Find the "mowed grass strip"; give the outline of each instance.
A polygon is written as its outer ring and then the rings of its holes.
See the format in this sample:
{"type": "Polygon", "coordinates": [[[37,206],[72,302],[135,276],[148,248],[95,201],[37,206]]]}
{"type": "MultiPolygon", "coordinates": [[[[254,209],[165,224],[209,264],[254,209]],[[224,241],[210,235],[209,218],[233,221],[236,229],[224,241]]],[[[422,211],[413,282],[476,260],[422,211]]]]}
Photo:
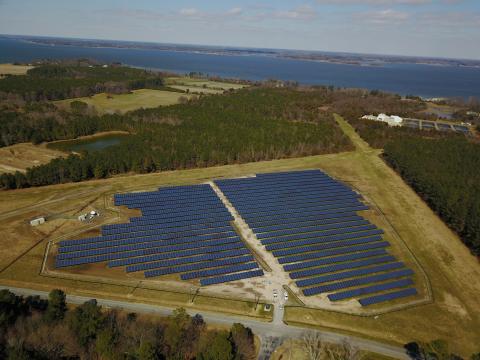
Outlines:
{"type": "Polygon", "coordinates": [[[70,103],[74,101],[82,101],[95,108],[100,114],[111,113],[123,113],[141,108],[154,108],[160,106],[174,105],[180,102],[180,97],[189,98],[188,94],[176,92],[150,89],[141,89],[135,90],[128,94],[109,94],[103,93],[97,94],[91,97],[84,97],[57,101],[53,102],[58,106],[68,110],[70,107],[70,103]]]}

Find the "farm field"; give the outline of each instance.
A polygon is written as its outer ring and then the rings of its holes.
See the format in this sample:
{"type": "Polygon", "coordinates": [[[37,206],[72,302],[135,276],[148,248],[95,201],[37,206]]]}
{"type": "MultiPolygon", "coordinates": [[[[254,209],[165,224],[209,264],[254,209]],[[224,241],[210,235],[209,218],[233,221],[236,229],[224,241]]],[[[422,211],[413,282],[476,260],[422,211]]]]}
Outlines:
{"type": "Polygon", "coordinates": [[[114,113],[118,112],[123,113],[141,108],[152,108],[160,106],[166,106],[179,103],[181,97],[189,98],[189,95],[178,92],[148,89],[141,89],[137,90],[133,90],[130,94],[109,95],[104,93],[97,94],[91,97],[87,97],[77,98],[57,101],[53,102],[58,106],[69,110],[70,103],[74,101],[82,101],[95,108],[100,114],[109,113],[114,113]]]}
{"type": "Polygon", "coordinates": [[[209,80],[186,77],[170,77],[165,79],[166,84],[172,87],[177,86],[184,86],[193,89],[199,88],[219,90],[240,89],[248,86],[247,85],[232,83],[224,82],[209,80]]]}
{"type": "Polygon", "coordinates": [[[24,65],[4,64],[0,64],[0,78],[1,78],[5,75],[25,75],[28,70],[33,68],[33,66],[24,65]]]}
{"type": "Polygon", "coordinates": [[[398,344],[416,340],[428,341],[438,338],[448,339],[454,351],[462,356],[478,351],[473,344],[479,344],[480,306],[477,300],[480,293],[480,284],[470,279],[480,278],[480,265],[461,242],[401,179],[378,157],[379,151],[371,149],[342,118],[337,118],[338,123],[356,145],[356,151],[309,157],[141,175],[115,177],[110,179],[3,192],[0,197],[0,231],[8,236],[2,236],[0,281],[3,285],[36,288],[44,290],[59,287],[76,294],[124,299],[229,312],[236,311],[245,315],[268,318],[269,316],[254,310],[253,303],[200,296],[191,304],[189,294],[137,287],[141,281],[99,283],[85,279],[51,277],[39,274],[48,241],[89,231],[102,222],[126,220],[116,218],[117,214],[104,203],[113,193],[140,190],[153,190],[159,186],[202,183],[213,178],[234,177],[256,173],[308,169],[321,169],[331,176],[350,184],[375,203],[408,246],[424,269],[431,283],[434,302],[374,317],[363,317],[295,306],[286,307],[285,320],[289,323],[328,328],[398,344]],[[99,209],[104,215],[94,224],[80,224],[74,219],[78,214],[92,208],[99,209]],[[31,228],[27,222],[29,218],[46,213],[53,219],[42,226],[31,228]]]}
{"type": "Polygon", "coordinates": [[[191,93],[212,94],[220,94],[224,92],[224,90],[220,89],[211,88],[205,87],[206,88],[201,87],[184,85],[171,85],[168,87],[172,88],[191,93]]]}
{"type": "Polygon", "coordinates": [[[27,168],[47,163],[55,158],[65,155],[63,152],[48,148],[42,145],[34,145],[30,143],[21,143],[5,147],[0,148],[0,173],[13,173],[17,171],[24,172],[27,168]]]}

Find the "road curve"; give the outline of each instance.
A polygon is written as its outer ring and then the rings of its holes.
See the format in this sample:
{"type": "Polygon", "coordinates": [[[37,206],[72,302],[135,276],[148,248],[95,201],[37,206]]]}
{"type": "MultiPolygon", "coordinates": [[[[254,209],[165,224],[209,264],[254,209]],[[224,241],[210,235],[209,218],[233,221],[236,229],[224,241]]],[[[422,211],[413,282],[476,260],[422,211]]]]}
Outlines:
{"type": "MultiPolygon", "coordinates": [[[[207,323],[213,323],[228,326],[236,322],[242,323],[246,326],[251,328],[254,333],[263,339],[271,337],[286,338],[299,338],[307,329],[300,327],[280,324],[276,321],[271,323],[252,319],[208,312],[200,311],[186,310],[191,315],[200,314],[207,323]]],[[[353,345],[363,350],[369,351],[395,358],[405,360],[409,359],[405,351],[402,347],[394,346],[370,340],[323,330],[314,330],[319,332],[325,341],[339,343],[345,340],[349,341],[353,345]]],[[[173,309],[166,307],[141,303],[112,300],[96,298],[99,305],[109,308],[118,308],[129,312],[150,313],[165,316],[172,314],[173,309]]],[[[43,298],[48,298],[48,292],[23,288],[0,286],[0,290],[6,289],[18,295],[25,296],[33,296],[37,295],[43,298]]],[[[81,304],[93,298],[90,297],[72,295],[67,295],[67,302],[73,304],[81,304]]]]}

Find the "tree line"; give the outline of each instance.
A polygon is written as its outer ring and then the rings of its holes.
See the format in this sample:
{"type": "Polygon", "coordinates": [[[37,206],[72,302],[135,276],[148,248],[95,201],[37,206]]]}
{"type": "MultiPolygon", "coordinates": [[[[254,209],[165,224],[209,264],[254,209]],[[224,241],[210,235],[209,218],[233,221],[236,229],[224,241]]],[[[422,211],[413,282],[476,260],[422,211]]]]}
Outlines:
{"type": "Polygon", "coordinates": [[[5,95],[14,94],[19,96],[26,101],[58,100],[70,98],[90,96],[101,92],[118,93],[124,93],[135,89],[146,88],[159,89],[164,86],[163,77],[159,74],[145,70],[117,65],[100,65],[78,66],[67,64],[45,64],[28,70],[26,75],[11,75],[0,79],[0,92],[5,95]]]}
{"type": "Polygon", "coordinates": [[[170,360],[253,360],[256,356],[254,336],[251,330],[238,323],[232,325],[229,330],[221,330],[209,329],[201,315],[189,316],[183,308],[176,309],[168,318],[156,318],[121,312],[114,309],[104,309],[93,299],[73,308],[67,307],[65,294],[60,290],[51,291],[47,300],[43,300],[38,297],[26,297],[18,296],[7,290],[0,290],[0,358],[8,360],[47,360],[101,359],[150,360],[161,359],[170,360]]]}
{"type": "Polygon", "coordinates": [[[458,233],[464,242],[475,255],[480,255],[480,145],[458,137],[442,139],[408,138],[399,137],[390,141],[384,147],[384,158],[402,177],[429,205],[445,222],[451,229],[458,233]]]}
{"type": "MultiPolygon", "coordinates": [[[[37,133],[51,129],[48,134],[59,133],[64,138],[66,128],[76,129],[78,124],[85,133],[101,130],[129,130],[133,134],[120,144],[101,150],[55,159],[47,164],[28,169],[26,173],[4,174],[0,177],[0,186],[7,189],[37,186],[106,177],[131,171],[142,173],[146,172],[181,169],[304,156],[342,151],[352,149],[352,145],[335,122],[331,113],[324,114],[317,109],[325,100],[325,93],[321,91],[300,91],[285,89],[253,88],[222,95],[206,97],[183,104],[152,109],[142,109],[122,115],[108,115],[92,117],[78,116],[66,121],[67,127],[59,121],[37,133]]],[[[11,121],[23,129],[27,128],[23,123],[11,121]]]]}

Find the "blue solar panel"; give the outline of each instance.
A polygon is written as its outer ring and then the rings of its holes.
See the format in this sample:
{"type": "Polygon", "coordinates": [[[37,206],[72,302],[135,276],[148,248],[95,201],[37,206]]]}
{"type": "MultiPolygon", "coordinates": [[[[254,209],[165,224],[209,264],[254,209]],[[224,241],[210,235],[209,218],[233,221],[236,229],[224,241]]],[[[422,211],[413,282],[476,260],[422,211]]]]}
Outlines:
{"type": "Polygon", "coordinates": [[[125,270],[128,272],[142,271],[165,267],[175,266],[185,264],[227,258],[232,258],[237,256],[248,255],[250,256],[250,261],[254,261],[248,249],[244,248],[245,249],[236,249],[228,251],[213,253],[171,259],[158,261],[150,262],[156,255],[154,255],[138,258],[132,258],[113,261],[109,263],[109,267],[121,266],[128,265],[125,270]]]}
{"type": "Polygon", "coordinates": [[[358,276],[361,276],[384,271],[392,270],[404,267],[404,263],[400,262],[390,263],[365,268],[337,273],[314,277],[296,281],[297,287],[302,287],[314,285],[332,281],[336,281],[358,276]]]}
{"type": "Polygon", "coordinates": [[[180,251],[173,253],[161,253],[145,255],[141,256],[124,258],[111,261],[108,264],[109,267],[113,267],[137,264],[145,265],[145,268],[142,267],[137,269],[144,270],[168,266],[176,265],[193,262],[237,256],[250,254],[249,250],[244,247],[236,243],[232,244],[229,244],[218,247],[200,248],[202,249],[180,251]]]}
{"type": "MultiPolygon", "coordinates": [[[[339,242],[344,240],[355,239],[360,239],[364,238],[377,240],[381,240],[381,230],[373,230],[356,233],[351,233],[335,235],[331,235],[322,237],[309,238],[304,240],[288,241],[267,245],[266,249],[275,253],[275,250],[294,248],[296,249],[301,246],[324,244],[328,247],[330,242],[339,242]]],[[[333,247],[336,247],[334,243],[333,247]]]]}
{"type": "Polygon", "coordinates": [[[279,235],[273,238],[265,239],[260,242],[264,245],[269,245],[266,249],[271,249],[282,248],[288,245],[292,246],[296,246],[291,244],[297,243],[293,240],[299,240],[313,238],[318,238],[325,242],[331,239],[339,239],[345,237],[345,238],[360,237],[382,234],[384,230],[377,229],[375,225],[370,224],[356,227],[337,228],[329,230],[324,230],[308,232],[300,232],[289,235],[279,235]]]}
{"type": "Polygon", "coordinates": [[[243,279],[255,277],[262,276],[264,275],[263,270],[254,270],[252,271],[251,271],[220,276],[202,279],[200,281],[201,286],[204,286],[216,284],[228,282],[241,280],[243,279]]]}
{"type": "Polygon", "coordinates": [[[373,296],[361,299],[359,301],[362,306],[366,306],[379,303],[393,300],[406,297],[412,296],[417,294],[417,292],[415,288],[406,288],[408,289],[399,290],[394,292],[383,294],[373,296]]]}
{"type": "Polygon", "coordinates": [[[357,215],[352,215],[354,216],[335,218],[320,220],[306,220],[302,221],[301,219],[293,223],[284,223],[277,225],[264,225],[266,226],[258,225],[255,227],[251,227],[253,231],[257,234],[257,237],[262,235],[268,233],[281,230],[292,230],[296,228],[300,228],[310,226],[316,226],[329,225],[333,226],[337,225],[341,226],[343,222],[346,223],[356,221],[364,221],[361,217],[357,215]]]}
{"type": "Polygon", "coordinates": [[[294,248],[290,248],[286,249],[276,250],[272,252],[274,256],[278,257],[298,254],[317,251],[350,246],[364,244],[378,241],[382,240],[382,237],[377,235],[365,238],[353,239],[351,240],[337,241],[329,243],[319,244],[294,248]]]}
{"type": "Polygon", "coordinates": [[[410,269],[404,269],[396,271],[363,277],[353,279],[320,286],[318,286],[306,289],[302,289],[305,296],[309,296],[338,290],[372,283],[384,281],[397,278],[405,277],[413,275],[413,271],[410,269]]]}
{"type": "Polygon", "coordinates": [[[321,225],[315,224],[302,227],[284,229],[273,231],[261,233],[256,235],[258,239],[265,239],[280,236],[310,232],[315,231],[320,231],[347,228],[358,226],[366,225],[370,224],[368,220],[361,220],[357,221],[352,221],[341,223],[337,223],[321,225]]]}
{"type": "Polygon", "coordinates": [[[97,249],[79,251],[75,252],[58,254],[57,259],[61,260],[100,255],[107,254],[116,254],[119,258],[128,256],[128,253],[137,250],[150,249],[156,253],[165,252],[171,252],[180,250],[193,249],[210,246],[223,245],[223,244],[239,242],[240,238],[238,236],[234,237],[198,242],[191,242],[178,244],[177,240],[173,241],[159,241],[148,243],[143,243],[131,245],[97,249]]]}
{"type": "MultiPolygon", "coordinates": [[[[201,269],[212,268],[247,262],[252,261],[252,256],[247,256],[243,257],[229,258],[225,259],[213,260],[207,262],[193,263],[183,265],[167,267],[160,268],[152,270],[145,271],[145,277],[153,277],[171,274],[177,273],[188,272],[195,270],[201,269]]],[[[256,266],[257,267],[256,263],[252,263],[256,266]]]]}
{"type": "Polygon", "coordinates": [[[248,263],[212,269],[192,272],[180,275],[182,280],[188,280],[196,278],[214,276],[231,273],[242,271],[250,270],[259,268],[255,262],[250,262],[252,263],[248,263]]]}
{"type": "Polygon", "coordinates": [[[312,253],[320,257],[313,260],[284,265],[283,267],[285,271],[291,271],[314,267],[318,266],[331,264],[360,259],[380,255],[386,255],[385,249],[377,249],[373,250],[356,253],[351,253],[344,255],[340,255],[332,257],[322,257],[316,253],[312,253]]]}
{"type": "Polygon", "coordinates": [[[141,237],[117,240],[115,241],[107,241],[91,243],[79,245],[64,246],[59,248],[59,253],[63,253],[86,250],[103,248],[107,248],[128,245],[143,243],[160,244],[170,244],[183,243],[197,241],[209,240],[232,237],[237,237],[236,233],[232,231],[222,233],[203,235],[187,235],[181,238],[173,237],[173,238],[166,235],[161,235],[146,237],[141,237]]]}
{"type": "Polygon", "coordinates": [[[294,279],[335,272],[337,271],[357,268],[366,266],[394,261],[396,259],[392,256],[388,255],[389,256],[385,256],[346,262],[339,264],[330,264],[330,265],[317,268],[310,269],[298,271],[290,273],[290,278],[294,279]]]}
{"type": "Polygon", "coordinates": [[[359,296],[372,293],[404,287],[408,286],[413,285],[413,280],[409,278],[403,279],[395,281],[379,284],[369,286],[335,293],[328,295],[329,301],[337,301],[359,296]]]}

